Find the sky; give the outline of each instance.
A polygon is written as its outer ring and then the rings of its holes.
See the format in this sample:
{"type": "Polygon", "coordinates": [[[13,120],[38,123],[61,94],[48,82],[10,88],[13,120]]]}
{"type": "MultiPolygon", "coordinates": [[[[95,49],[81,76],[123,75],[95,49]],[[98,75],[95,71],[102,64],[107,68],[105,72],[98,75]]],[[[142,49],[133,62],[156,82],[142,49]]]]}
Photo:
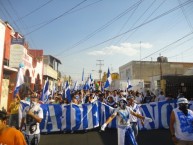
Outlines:
{"type": "Polygon", "coordinates": [[[93,79],[99,79],[99,63],[101,62],[102,72],[107,72],[109,67],[111,73],[119,73],[119,67],[131,61],[156,61],[159,56],[167,57],[169,62],[193,62],[192,58],[193,48],[193,0],[26,0],[0,0],[0,19],[4,21],[8,21],[11,26],[18,32],[24,36],[31,49],[43,49],[45,55],[51,55],[59,59],[62,63],[59,68],[63,75],[71,76],[73,80],[81,80],[83,68],[86,78],[91,72],[93,79]]]}

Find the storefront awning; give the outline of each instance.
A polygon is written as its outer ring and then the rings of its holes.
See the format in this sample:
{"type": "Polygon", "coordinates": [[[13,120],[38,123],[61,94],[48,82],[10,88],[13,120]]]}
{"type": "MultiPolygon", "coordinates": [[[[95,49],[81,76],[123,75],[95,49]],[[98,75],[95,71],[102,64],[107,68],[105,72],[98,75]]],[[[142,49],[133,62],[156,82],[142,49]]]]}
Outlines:
{"type": "Polygon", "coordinates": [[[18,72],[18,69],[10,67],[4,65],[4,67],[3,65],[4,69],[9,71],[18,72]]]}

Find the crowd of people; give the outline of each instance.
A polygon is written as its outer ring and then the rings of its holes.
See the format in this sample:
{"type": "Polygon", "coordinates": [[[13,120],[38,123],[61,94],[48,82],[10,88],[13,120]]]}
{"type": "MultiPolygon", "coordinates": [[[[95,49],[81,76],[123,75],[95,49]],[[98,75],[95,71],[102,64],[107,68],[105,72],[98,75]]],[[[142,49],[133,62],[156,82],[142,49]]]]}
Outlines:
{"type": "MultiPolygon", "coordinates": [[[[164,91],[160,91],[160,94],[158,95],[157,96],[150,91],[149,90],[144,93],[139,93],[141,92],[130,90],[131,91],[117,90],[110,91],[106,90],[103,92],[102,92],[98,90],[94,91],[90,90],[79,90],[77,91],[72,91],[71,94],[71,101],[69,101],[65,95],[65,91],[58,91],[52,94],[51,92],[48,98],[45,102],[41,102],[40,100],[40,103],[51,104],[67,104],[72,103],[76,104],[91,103],[96,100],[100,101],[114,108],[115,108],[119,105],[117,105],[118,101],[122,98],[126,98],[128,96],[132,96],[137,104],[141,104],[153,102],[158,101],[165,101],[175,99],[170,95],[166,97],[163,92],[164,91]]],[[[42,94],[38,95],[41,96],[41,95],[42,94]]]]}
{"type": "MultiPolygon", "coordinates": [[[[8,109],[9,115],[9,120],[5,111],[0,111],[0,143],[9,144],[17,144],[20,142],[19,144],[37,145],[40,141],[40,131],[39,124],[43,118],[43,111],[39,104],[43,103],[48,104],[70,104],[70,103],[78,105],[86,103],[91,103],[97,100],[114,108],[115,108],[113,113],[101,127],[101,130],[105,130],[106,127],[117,115],[118,119],[118,145],[123,145],[126,143],[129,145],[137,145],[136,141],[138,133],[138,124],[139,120],[143,125],[144,120],[151,122],[153,119],[146,117],[142,116],[139,109],[141,104],[153,102],[158,101],[165,101],[173,99],[171,96],[167,97],[166,98],[162,90],[158,96],[147,90],[145,94],[137,91],[125,91],[121,90],[107,91],[102,92],[98,90],[94,91],[88,90],[80,90],[76,91],[72,91],[70,95],[71,95],[71,101],[69,101],[64,91],[60,91],[50,94],[45,102],[41,101],[41,92],[37,93],[32,91],[21,97],[17,94],[14,98],[8,109]],[[23,108],[21,123],[19,123],[18,118],[18,111],[20,104],[21,100],[28,101],[30,105],[23,108]],[[19,139],[5,139],[6,132],[14,132],[19,139]],[[11,129],[14,127],[16,129],[11,129]],[[6,126],[9,125],[10,127],[6,126]]],[[[181,145],[185,145],[186,142],[191,143],[186,145],[192,145],[193,141],[193,112],[187,108],[188,106],[188,100],[179,101],[181,99],[185,99],[183,95],[180,94],[177,98],[179,107],[177,111],[174,110],[171,115],[171,119],[170,128],[173,140],[176,144],[181,145]],[[181,125],[189,129],[178,129],[181,125]],[[182,118],[179,118],[179,112],[185,114],[180,116],[182,118]],[[183,136],[184,132],[186,137],[183,136]]]]}

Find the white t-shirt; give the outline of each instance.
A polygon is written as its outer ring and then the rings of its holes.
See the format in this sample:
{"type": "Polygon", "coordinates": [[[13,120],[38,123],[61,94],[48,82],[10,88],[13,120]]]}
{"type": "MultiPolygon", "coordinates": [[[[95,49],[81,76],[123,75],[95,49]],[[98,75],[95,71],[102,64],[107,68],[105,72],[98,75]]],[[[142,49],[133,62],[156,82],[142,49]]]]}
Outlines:
{"type": "Polygon", "coordinates": [[[157,97],[157,101],[165,101],[166,99],[164,95],[160,95],[157,97]]]}
{"type": "Polygon", "coordinates": [[[142,102],[143,101],[141,96],[137,96],[136,95],[135,100],[137,104],[141,104],[142,102]]]}
{"type": "MultiPolygon", "coordinates": [[[[26,127],[26,129],[24,133],[28,135],[39,134],[40,132],[40,130],[39,123],[35,121],[35,119],[28,115],[27,114],[28,110],[29,111],[30,106],[26,106],[23,111],[22,113],[22,117],[26,118],[25,119],[26,127]],[[30,127],[31,127],[33,131],[31,133],[30,131],[30,127]]],[[[41,108],[39,103],[35,104],[32,108],[31,106],[31,111],[40,118],[44,119],[43,118],[43,112],[42,108],[41,108]]]]}
{"type": "Polygon", "coordinates": [[[115,97],[113,94],[113,98],[115,102],[118,102],[118,96],[116,95],[115,97]]]}
{"type": "MultiPolygon", "coordinates": [[[[134,102],[133,106],[130,106],[133,111],[134,112],[138,114],[141,114],[139,108],[139,106],[135,103],[134,102]]],[[[138,120],[139,119],[135,116],[131,114],[130,117],[130,122],[137,122],[138,120]]]]}
{"type": "Polygon", "coordinates": [[[126,109],[121,109],[120,107],[116,108],[113,114],[113,115],[117,115],[118,118],[117,119],[118,122],[117,123],[118,127],[125,127],[130,126],[130,116],[131,114],[130,113],[132,110],[130,107],[126,106],[126,109]]]}
{"type": "Polygon", "coordinates": [[[193,141],[193,111],[188,109],[188,113],[187,117],[181,110],[178,109],[180,108],[177,108],[172,111],[174,111],[175,119],[176,120],[174,126],[175,131],[175,135],[179,140],[192,141],[193,141]]]}

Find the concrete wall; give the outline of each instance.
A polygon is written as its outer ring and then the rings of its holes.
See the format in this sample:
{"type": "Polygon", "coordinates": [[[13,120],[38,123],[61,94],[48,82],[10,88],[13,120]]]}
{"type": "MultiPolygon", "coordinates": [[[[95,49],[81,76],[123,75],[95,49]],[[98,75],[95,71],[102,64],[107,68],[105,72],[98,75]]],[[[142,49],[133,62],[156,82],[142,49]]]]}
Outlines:
{"type": "Polygon", "coordinates": [[[133,61],[129,63],[120,67],[119,69],[120,75],[120,79],[123,80],[127,80],[128,76],[131,80],[136,79],[140,79],[144,80],[145,84],[147,82],[150,82],[150,77],[154,76],[163,75],[183,75],[189,68],[193,67],[193,63],[167,62],[163,63],[162,61],[161,65],[159,62],[151,61],[133,61]]]}

